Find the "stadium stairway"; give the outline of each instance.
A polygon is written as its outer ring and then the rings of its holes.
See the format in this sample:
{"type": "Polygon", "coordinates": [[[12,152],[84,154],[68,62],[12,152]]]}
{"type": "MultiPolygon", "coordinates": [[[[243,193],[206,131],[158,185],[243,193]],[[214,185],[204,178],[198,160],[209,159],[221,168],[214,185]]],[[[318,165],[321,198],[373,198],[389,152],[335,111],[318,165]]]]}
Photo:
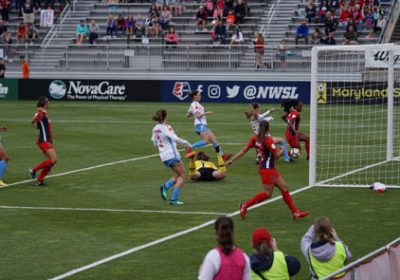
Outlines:
{"type": "Polygon", "coordinates": [[[399,43],[400,41],[400,17],[399,17],[394,28],[390,41],[390,42],[395,43],[399,43]]]}

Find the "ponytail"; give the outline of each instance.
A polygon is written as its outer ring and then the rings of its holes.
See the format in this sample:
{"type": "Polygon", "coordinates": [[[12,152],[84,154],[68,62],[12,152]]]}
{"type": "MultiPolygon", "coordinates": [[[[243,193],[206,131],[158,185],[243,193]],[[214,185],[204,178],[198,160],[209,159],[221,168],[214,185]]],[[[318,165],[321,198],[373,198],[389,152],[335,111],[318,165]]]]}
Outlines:
{"type": "Polygon", "coordinates": [[[254,120],[258,119],[258,116],[256,112],[254,111],[260,107],[261,106],[257,103],[255,102],[251,104],[251,109],[248,111],[244,112],[245,115],[247,119],[256,119],[254,120]]]}
{"type": "Polygon", "coordinates": [[[269,130],[269,122],[267,121],[262,121],[260,124],[259,131],[257,135],[257,140],[258,142],[262,142],[266,135],[268,134],[269,130]]]}
{"type": "Polygon", "coordinates": [[[327,241],[333,245],[335,241],[332,234],[332,228],[331,223],[328,217],[320,217],[315,220],[314,225],[314,232],[317,239],[317,240],[322,241],[327,241]]]}
{"type": "Polygon", "coordinates": [[[159,123],[163,123],[167,115],[167,114],[166,110],[162,109],[161,109],[157,111],[155,115],[154,114],[152,118],[155,122],[156,121],[159,123]]]}
{"type": "Polygon", "coordinates": [[[215,224],[215,228],[217,236],[217,240],[220,245],[222,249],[222,251],[225,255],[229,255],[234,247],[234,238],[233,240],[234,226],[233,221],[230,217],[222,216],[216,220],[215,224]]]}

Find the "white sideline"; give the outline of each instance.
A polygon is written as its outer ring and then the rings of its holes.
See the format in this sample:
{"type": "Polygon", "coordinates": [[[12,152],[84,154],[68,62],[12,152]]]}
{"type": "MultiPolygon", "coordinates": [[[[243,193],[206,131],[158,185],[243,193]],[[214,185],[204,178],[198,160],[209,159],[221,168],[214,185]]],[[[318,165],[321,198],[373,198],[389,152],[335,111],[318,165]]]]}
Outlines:
{"type": "Polygon", "coordinates": [[[71,211],[76,211],[99,212],[116,212],[139,213],[149,213],[170,214],[193,215],[226,215],[227,213],[211,212],[199,211],[201,212],[189,211],[174,211],[166,210],[168,211],[160,210],[152,210],[130,209],[118,209],[96,208],[79,208],[57,207],[53,207],[31,206],[24,206],[4,205],[0,205],[0,209],[12,209],[43,210],[48,210],[71,211]]]}
{"type": "MultiPolygon", "coordinates": [[[[176,233],[148,243],[135,247],[129,249],[114,255],[104,258],[92,263],[72,270],[60,275],[53,277],[48,280],[58,280],[63,279],[81,272],[103,264],[111,261],[125,256],[144,249],[154,246],[167,241],[190,233],[201,229],[213,224],[216,220],[214,219],[199,225],[176,233]]],[[[248,209],[251,210],[273,202],[277,200],[281,199],[281,195],[271,199],[250,208],[248,209]]],[[[291,196],[301,192],[302,192],[311,188],[309,185],[291,192],[291,196]]],[[[227,215],[228,216],[235,216],[239,214],[239,211],[237,211],[227,215]]]]}

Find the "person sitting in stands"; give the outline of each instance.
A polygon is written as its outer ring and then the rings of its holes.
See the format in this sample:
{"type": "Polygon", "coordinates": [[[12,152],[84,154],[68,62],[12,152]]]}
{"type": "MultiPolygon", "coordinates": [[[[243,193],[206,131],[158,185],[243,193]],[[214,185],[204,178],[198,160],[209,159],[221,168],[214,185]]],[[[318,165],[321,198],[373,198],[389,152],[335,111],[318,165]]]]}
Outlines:
{"type": "Polygon", "coordinates": [[[30,42],[31,45],[37,41],[38,39],[38,35],[39,33],[37,29],[33,25],[29,23],[28,25],[27,23],[27,41],[30,42]]]}
{"type": "Polygon", "coordinates": [[[196,17],[196,32],[199,32],[199,26],[202,25],[203,27],[203,32],[207,32],[207,19],[208,15],[206,10],[205,10],[204,6],[200,6],[197,12],[196,17]]]}
{"type": "Polygon", "coordinates": [[[174,27],[172,26],[170,26],[168,32],[166,34],[165,41],[166,39],[166,44],[167,46],[170,45],[176,46],[178,43],[178,36],[176,32],[174,27]]]}
{"type": "Polygon", "coordinates": [[[116,22],[116,32],[118,37],[118,33],[121,32],[123,37],[124,35],[125,37],[126,31],[126,21],[124,17],[120,14],[117,19],[116,22]]]}
{"type": "Polygon", "coordinates": [[[214,29],[214,36],[213,40],[215,45],[218,41],[221,44],[225,44],[226,42],[226,27],[223,25],[222,20],[219,20],[217,24],[214,29]]]}
{"type": "Polygon", "coordinates": [[[17,40],[17,44],[24,43],[26,41],[27,37],[27,32],[26,25],[22,22],[20,22],[19,26],[18,26],[16,34],[17,40]]]}

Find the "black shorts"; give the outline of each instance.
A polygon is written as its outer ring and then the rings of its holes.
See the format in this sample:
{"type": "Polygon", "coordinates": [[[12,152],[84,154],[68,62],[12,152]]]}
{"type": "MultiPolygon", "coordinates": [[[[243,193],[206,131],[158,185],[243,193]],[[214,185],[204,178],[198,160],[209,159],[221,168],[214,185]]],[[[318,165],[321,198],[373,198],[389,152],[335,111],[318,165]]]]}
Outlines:
{"type": "Polygon", "coordinates": [[[211,168],[204,168],[206,167],[198,169],[198,171],[201,175],[201,180],[206,181],[212,181],[216,180],[213,176],[213,172],[216,171],[215,169],[211,168]]]}

